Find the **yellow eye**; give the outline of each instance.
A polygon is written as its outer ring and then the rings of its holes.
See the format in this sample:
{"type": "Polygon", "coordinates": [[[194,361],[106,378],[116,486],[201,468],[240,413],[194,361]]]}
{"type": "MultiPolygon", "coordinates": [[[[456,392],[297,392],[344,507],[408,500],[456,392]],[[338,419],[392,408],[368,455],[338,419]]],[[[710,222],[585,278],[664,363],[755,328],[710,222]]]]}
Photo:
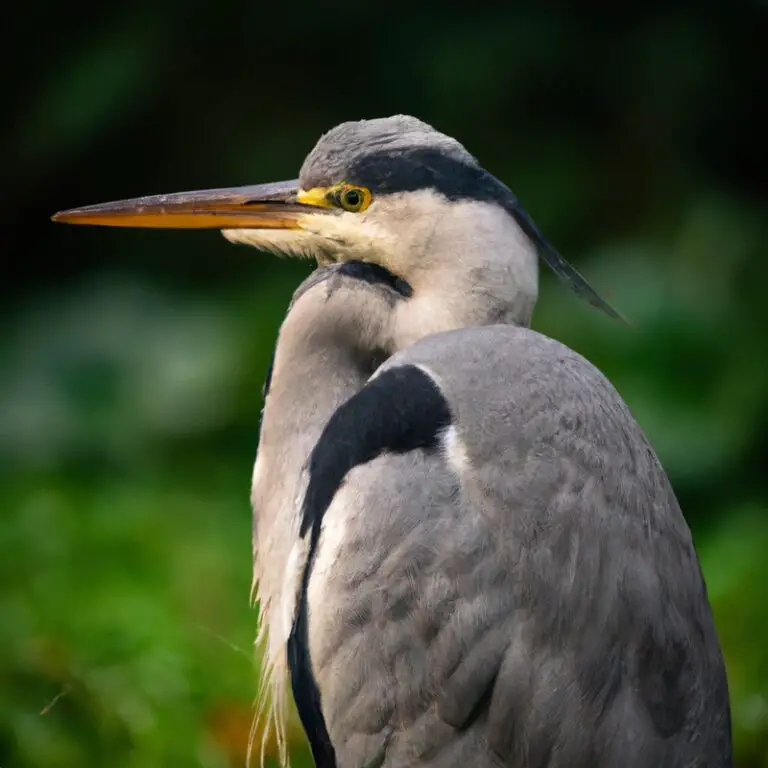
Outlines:
{"type": "Polygon", "coordinates": [[[370,204],[372,200],[372,195],[368,189],[351,185],[343,185],[335,191],[333,198],[336,204],[345,210],[351,212],[360,212],[366,209],[370,204]]]}

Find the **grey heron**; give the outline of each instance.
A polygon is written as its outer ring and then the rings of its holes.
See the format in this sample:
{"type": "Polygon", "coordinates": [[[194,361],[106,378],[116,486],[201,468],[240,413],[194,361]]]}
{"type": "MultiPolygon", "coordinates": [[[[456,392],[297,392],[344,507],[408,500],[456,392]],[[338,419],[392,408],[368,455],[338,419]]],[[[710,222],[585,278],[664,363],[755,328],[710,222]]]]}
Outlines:
{"type": "Polygon", "coordinates": [[[544,239],[508,188],[484,169],[460,143],[413,117],[400,116],[341,124],[323,136],[304,161],[297,181],[141,198],[64,211],[53,218],[63,222],[123,226],[218,228],[232,241],[274,252],[317,259],[318,267],[297,290],[281,327],[266,391],[259,446],[252,479],[254,582],[261,609],[272,714],[284,746],[285,700],[289,683],[316,763],[320,768],[506,766],[510,768],[723,768],[732,764],[729,703],[724,665],[693,540],[667,477],[643,433],[615,389],[595,367],[567,347],[529,329],[538,290],[539,256],[580,295],[612,316],[616,314],[544,239]]]}

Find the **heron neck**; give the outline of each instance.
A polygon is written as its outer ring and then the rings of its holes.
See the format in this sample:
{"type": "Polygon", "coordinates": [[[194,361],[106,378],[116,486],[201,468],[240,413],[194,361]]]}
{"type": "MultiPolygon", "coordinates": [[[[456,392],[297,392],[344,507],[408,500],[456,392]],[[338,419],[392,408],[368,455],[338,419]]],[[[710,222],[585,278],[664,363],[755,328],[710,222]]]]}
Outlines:
{"type": "Polygon", "coordinates": [[[263,414],[259,447],[252,484],[252,499],[254,518],[254,579],[258,584],[258,596],[262,611],[268,611],[270,652],[280,654],[290,629],[295,590],[292,580],[302,548],[299,533],[300,507],[307,481],[307,461],[332,413],[363,386],[380,362],[387,356],[382,347],[382,329],[386,327],[392,310],[381,293],[338,277],[323,282],[308,280],[309,288],[300,288],[279,333],[270,387],[263,414]]]}
{"type": "Polygon", "coordinates": [[[362,387],[370,373],[346,350],[318,343],[317,334],[295,327],[287,322],[281,331],[276,349],[270,388],[263,413],[260,439],[253,481],[252,496],[254,515],[255,560],[258,564],[261,545],[269,539],[270,570],[275,567],[276,539],[285,537],[285,547],[289,547],[297,538],[299,508],[307,460],[325,425],[336,408],[362,387]]]}

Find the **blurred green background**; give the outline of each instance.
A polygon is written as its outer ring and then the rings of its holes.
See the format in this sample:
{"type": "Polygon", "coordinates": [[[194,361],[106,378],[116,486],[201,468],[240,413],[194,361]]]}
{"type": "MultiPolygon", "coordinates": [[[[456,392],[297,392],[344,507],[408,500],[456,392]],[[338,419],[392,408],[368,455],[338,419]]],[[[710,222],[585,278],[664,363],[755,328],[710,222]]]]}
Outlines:
{"type": "Polygon", "coordinates": [[[622,393],[661,456],[696,537],[728,664],[738,767],[768,766],[768,354],[766,312],[766,2],[713,2],[573,3],[467,6],[462,10],[409,3],[343,5],[173,0],[109,3],[30,0],[4,15],[2,154],[2,319],[0,323],[0,767],[240,766],[244,761],[259,664],[252,651],[257,614],[249,607],[250,539],[249,483],[262,404],[260,392],[277,329],[293,289],[312,267],[229,245],[217,233],[110,230],[56,226],[47,217],[57,209],[123,197],[291,178],[320,133],[343,120],[409,112],[456,136],[492,171],[512,187],[547,235],[633,323],[629,330],[580,303],[545,271],[534,327],[567,343],[602,368],[622,393]]]}

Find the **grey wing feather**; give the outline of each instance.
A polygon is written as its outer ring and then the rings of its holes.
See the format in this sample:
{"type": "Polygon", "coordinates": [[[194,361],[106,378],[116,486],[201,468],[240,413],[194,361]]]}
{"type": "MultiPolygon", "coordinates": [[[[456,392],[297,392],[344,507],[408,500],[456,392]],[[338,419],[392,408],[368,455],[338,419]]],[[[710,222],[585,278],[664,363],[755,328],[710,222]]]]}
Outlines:
{"type": "Polygon", "coordinates": [[[416,363],[433,376],[452,407],[454,434],[445,434],[440,449],[383,455],[351,470],[325,516],[317,568],[311,583],[310,652],[339,766],[456,766],[665,768],[700,765],[721,768],[730,765],[730,729],[724,669],[691,537],[668,482],[649,445],[615,391],[589,363],[557,343],[521,328],[482,328],[431,337],[389,360],[385,367],[416,363]]]}

